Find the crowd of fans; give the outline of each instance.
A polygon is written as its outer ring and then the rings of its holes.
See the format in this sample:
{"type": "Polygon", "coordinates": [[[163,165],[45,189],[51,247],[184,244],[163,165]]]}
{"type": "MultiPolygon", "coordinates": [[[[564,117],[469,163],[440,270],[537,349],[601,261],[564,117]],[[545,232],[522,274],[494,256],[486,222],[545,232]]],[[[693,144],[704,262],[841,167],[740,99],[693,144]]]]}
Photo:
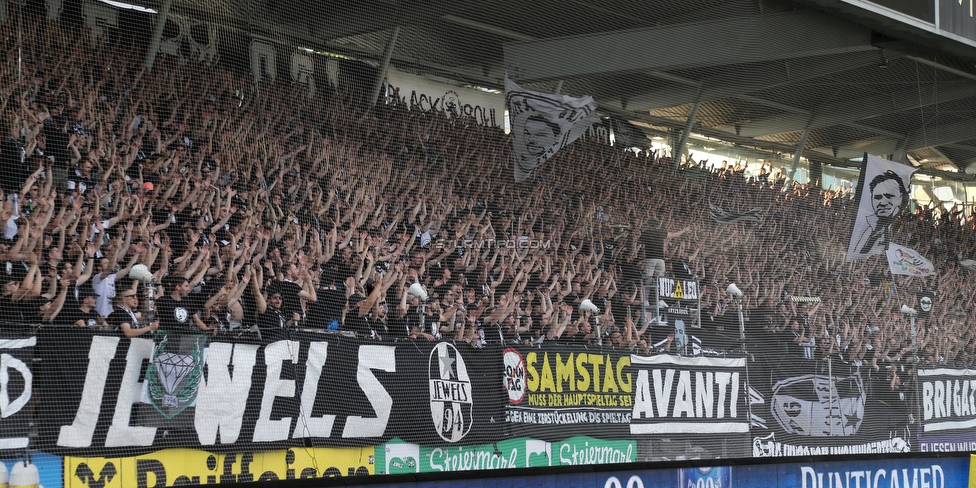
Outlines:
{"type": "MultiPolygon", "coordinates": [[[[974,255],[974,222],[960,211],[937,212],[922,206],[904,215],[893,235],[937,263],[937,274],[928,278],[891,277],[884,256],[844,263],[855,206],[851,193],[790,182],[764,167],[761,176],[747,179],[738,165],[710,171],[671,165],[670,159],[582,140],[565,148],[523,184],[513,183],[511,141],[501,130],[395,103],[365,104],[359,87],[341,83],[308,100],[304,86],[265,80],[257,92],[246,74],[182,63],[162,54],[151,72],[122,45],[102,45],[44,23],[23,33],[21,53],[14,35],[4,31],[0,119],[4,238],[0,244],[3,284],[0,311],[9,323],[90,327],[131,337],[160,329],[231,335],[256,329],[299,327],[333,330],[373,340],[452,340],[478,346],[498,340],[530,344],[595,342],[599,322],[603,345],[649,352],[672,350],[672,328],[642,321],[640,285],[650,235],[664,236],[665,275],[701,281],[701,337],[717,329],[739,330],[735,304],[724,288],[731,281],[743,290],[747,338],[757,344],[785,345],[798,358],[832,358],[877,370],[888,368],[893,388],[912,362],[976,364],[972,278],[958,260],[974,255]],[[144,317],[145,286],[129,278],[131,268],[144,264],[159,285],[153,322],[144,317]],[[913,305],[920,290],[937,296],[932,312],[918,320],[914,341],[900,304],[913,305]],[[709,218],[710,204],[732,213],[761,208],[761,222],[720,223],[709,218]],[[408,290],[413,283],[423,284],[430,298],[424,304],[408,290]],[[580,311],[584,299],[596,304],[600,312],[580,311]],[[817,297],[820,301],[793,301],[794,297],[817,297]]],[[[733,349],[739,344],[714,338],[713,349],[733,349]]]]}

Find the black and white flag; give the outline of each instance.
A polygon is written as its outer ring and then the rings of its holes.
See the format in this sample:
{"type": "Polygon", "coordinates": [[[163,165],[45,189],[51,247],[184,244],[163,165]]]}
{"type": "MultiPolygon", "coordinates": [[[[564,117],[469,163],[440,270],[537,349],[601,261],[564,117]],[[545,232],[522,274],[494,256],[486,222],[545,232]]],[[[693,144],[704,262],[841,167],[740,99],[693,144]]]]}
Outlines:
{"type": "Polygon", "coordinates": [[[928,317],[936,304],[936,292],[928,291],[917,292],[918,312],[918,317],[923,318],[928,317]]]}
{"type": "Polygon", "coordinates": [[[709,214],[712,219],[719,223],[728,224],[743,221],[761,223],[763,222],[762,209],[758,207],[753,208],[744,212],[738,213],[731,213],[716,205],[709,203],[709,214]]]}
{"type": "Polygon", "coordinates": [[[853,227],[846,258],[848,262],[883,253],[887,250],[891,237],[892,223],[909,203],[910,197],[910,179],[916,168],[884,159],[873,155],[866,155],[866,162],[862,169],[859,180],[858,199],[858,212],[853,227]]]}
{"type": "Polygon", "coordinates": [[[552,157],[563,147],[570,144],[583,135],[590,125],[599,122],[599,117],[595,114],[596,104],[590,95],[580,98],[536,92],[522,88],[506,77],[507,99],[515,159],[514,178],[517,183],[527,179],[533,170],[552,157]]]}

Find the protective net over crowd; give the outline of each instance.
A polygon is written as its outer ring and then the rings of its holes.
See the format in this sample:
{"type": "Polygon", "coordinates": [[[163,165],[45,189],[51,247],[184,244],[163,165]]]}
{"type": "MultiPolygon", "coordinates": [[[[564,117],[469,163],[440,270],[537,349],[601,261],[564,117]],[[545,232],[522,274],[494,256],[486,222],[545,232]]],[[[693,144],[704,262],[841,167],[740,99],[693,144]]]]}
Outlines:
{"type": "Polygon", "coordinates": [[[976,445],[976,349],[974,184],[963,170],[976,159],[974,70],[954,54],[924,55],[898,49],[898,38],[789,2],[508,2],[461,6],[451,2],[345,2],[28,0],[0,2],[0,217],[4,223],[0,249],[0,455],[10,476],[38,476],[44,486],[142,486],[680,460],[973,450],[976,445]]]}

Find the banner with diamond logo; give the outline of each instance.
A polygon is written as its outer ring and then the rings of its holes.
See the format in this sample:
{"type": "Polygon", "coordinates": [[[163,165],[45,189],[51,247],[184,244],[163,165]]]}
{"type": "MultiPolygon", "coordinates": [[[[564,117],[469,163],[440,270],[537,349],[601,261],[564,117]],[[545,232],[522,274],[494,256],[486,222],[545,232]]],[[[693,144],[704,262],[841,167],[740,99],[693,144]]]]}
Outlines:
{"type": "Polygon", "coordinates": [[[158,339],[150,362],[146,371],[146,385],[149,401],[161,415],[169,419],[174,417],[195,402],[199,386],[203,376],[204,352],[207,342],[207,337],[203,335],[191,335],[168,332],[160,330],[157,335],[158,339]]]}

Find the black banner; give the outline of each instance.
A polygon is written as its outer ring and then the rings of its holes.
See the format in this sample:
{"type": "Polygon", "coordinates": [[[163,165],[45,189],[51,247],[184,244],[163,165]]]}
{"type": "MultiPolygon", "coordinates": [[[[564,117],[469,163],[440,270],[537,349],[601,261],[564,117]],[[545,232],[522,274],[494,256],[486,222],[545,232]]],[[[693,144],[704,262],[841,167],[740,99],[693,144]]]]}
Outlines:
{"type": "Polygon", "coordinates": [[[203,448],[218,452],[248,449],[268,450],[293,446],[374,446],[395,437],[422,444],[479,443],[497,436],[497,423],[501,423],[504,393],[498,382],[498,355],[466,346],[426,342],[370,343],[313,332],[294,332],[265,340],[266,345],[213,341],[207,349],[205,372],[194,403],[161,425],[157,409],[143,400],[143,379],[155,345],[151,339],[131,339],[94,334],[86,329],[62,329],[42,331],[42,341],[56,341],[62,348],[44,348],[43,367],[51,382],[37,448],[76,455],[129,455],[171,447],[203,448]],[[77,351],[77,356],[64,361],[65,347],[77,351]]]}
{"type": "Polygon", "coordinates": [[[891,382],[884,373],[870,368],[847,363],[838,355],[820,360],[804,360],[786,355],[778,357],[768,353],[764,358],[765,364],[750,364],[750,409],[752,417],[753,457],[858,454],[871,454],[910,451],[913,439],[909,427],[912,396],[908,388],[901,390],[892,389],[891,382]]]}
{"type": "Polygon", "coordinates": [[[918,385],[901,369],[902,383],[884,369],[848,362],[840,355],[802,361],[792,334],[773,337],[748,356],[688,357],[666,354],[643,356],[607,347],[550,344],[541,347],[489,345],[481,349],[462,343],[416,341],[368,342],[316,331],[273,331],[260,342],[213,340],[202,354],[201,377],[185,382],[197,369],[196,341],[161,347],[163,337],[127,339],[82,328],[41,329],[36,337],[0,339],[0,388],[0,449],[17,451],[26,447],[32,390],[40,397],[32,416],[38,431],[28,447],[71,456],[128,456],[176,447],[219,453],[268,451],[297,447],[378,446],[393,440],[424,446],[485,446],[518,436],[553,443],[573,436],[636,441],[642,458],[783,456],[961,449],[976,443],[969,431],[976,420],[976,376],[968,370],[945,368],[920,370],[918,385]],[[157,372],[157,391],[180,398],[162,399],[164,408],[151,404],[153,374],[149,362],[167,352],[169,364],[157,372]],[[164,375],[182,374],[167,387],[164,375]],[[170,368],[185,359],[186,372],[170,368]],[[197,390],[194,400],[184,387],[197,390]]]}
{"type": "Polygon", "coordinates": [[[30,405],[35,389],[35,376],[32,370],[32,361],[37,339],[34,335],[25,337],[0,339],[0,453],[8,453],[14,451],[13,455],[22,454],[29,444],[30,405]]]}

